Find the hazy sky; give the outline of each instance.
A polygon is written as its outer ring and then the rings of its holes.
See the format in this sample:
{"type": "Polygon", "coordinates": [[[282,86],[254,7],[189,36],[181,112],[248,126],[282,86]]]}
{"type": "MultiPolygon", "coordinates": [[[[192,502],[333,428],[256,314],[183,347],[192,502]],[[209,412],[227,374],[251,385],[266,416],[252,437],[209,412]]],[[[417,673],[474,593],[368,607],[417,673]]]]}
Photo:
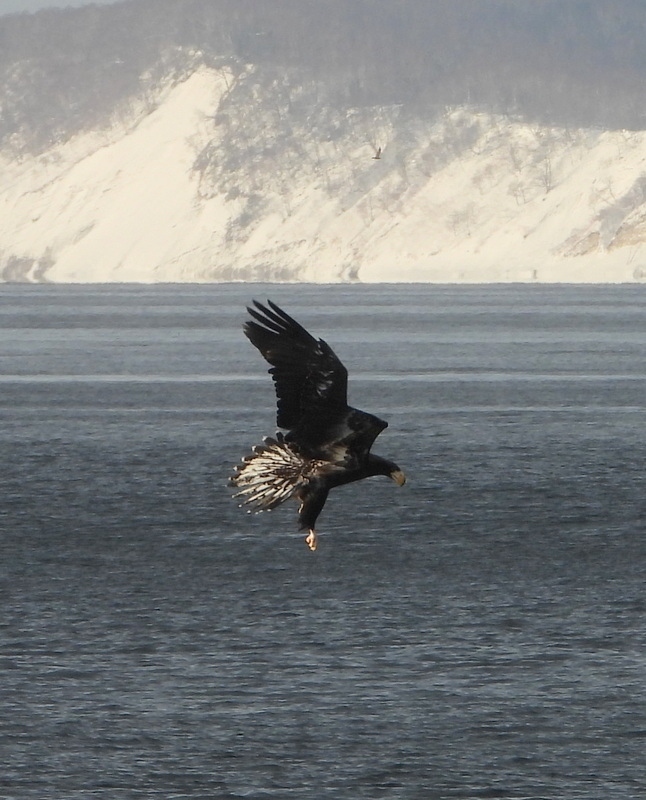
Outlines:
{"type": "Polygon", "coordinates": [[[32,12],[42,8],[50,7],[80,6],[93,3],[102,4],[118,1],[116,0],[0,0],[0,14],[28,11],[32,12]]]}

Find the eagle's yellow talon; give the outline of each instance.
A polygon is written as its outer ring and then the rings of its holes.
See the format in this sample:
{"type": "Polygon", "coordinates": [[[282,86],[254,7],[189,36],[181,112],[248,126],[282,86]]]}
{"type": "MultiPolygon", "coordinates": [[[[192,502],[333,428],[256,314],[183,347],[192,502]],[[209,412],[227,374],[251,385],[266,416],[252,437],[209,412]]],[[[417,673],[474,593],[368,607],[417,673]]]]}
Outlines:
{"type": "Polygon", "coordinates": [[[311,551],[315,551],[317,548],[317,533],[313,530],[311,530],[305,540],[308,546],[311,551]]]}

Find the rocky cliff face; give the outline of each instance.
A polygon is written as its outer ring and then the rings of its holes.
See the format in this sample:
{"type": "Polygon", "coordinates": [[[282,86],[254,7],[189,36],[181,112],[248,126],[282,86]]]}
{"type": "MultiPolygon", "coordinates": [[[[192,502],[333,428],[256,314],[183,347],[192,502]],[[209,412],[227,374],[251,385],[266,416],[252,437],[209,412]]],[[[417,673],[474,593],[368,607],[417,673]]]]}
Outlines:
{"type": "Polygon", "coordinates": [[[284,69],[264,70],[261,78],[250,66],[211,68],[202,65],[116,116],[109,128],[86,132],[35,156],[0,153],[0,276],[3,281],[52,282],[371,281],[473,282],[510,281],[625,282],[646,280],[646,133],[543,127],[462,107],[449,110],[431,122],[397,106],[361,107],[342,111],[327,101],[325,88],[284,69]]]}

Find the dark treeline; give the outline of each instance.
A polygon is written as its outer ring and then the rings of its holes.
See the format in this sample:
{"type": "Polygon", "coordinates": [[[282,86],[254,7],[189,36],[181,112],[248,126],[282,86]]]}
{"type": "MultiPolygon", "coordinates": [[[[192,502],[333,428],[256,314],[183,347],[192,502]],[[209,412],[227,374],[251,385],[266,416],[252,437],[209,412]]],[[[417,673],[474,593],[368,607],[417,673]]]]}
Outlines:
{"type": "Polygon", "coordinates": [[[399,104],[416,114],[432,116],[448,105],[465,104],[551,124],[642,129],[646,124],[646,1],[637,0],[485,0],[128,0],[123,3],[0,17],[0,141],[17,140],[32,151],[77,130],[102,124],[119,104],[195,67],[199,61],[238,68],[244,62],[298,71],[304,79],[322,82],[326,98],[340,107],[399,104]]]}

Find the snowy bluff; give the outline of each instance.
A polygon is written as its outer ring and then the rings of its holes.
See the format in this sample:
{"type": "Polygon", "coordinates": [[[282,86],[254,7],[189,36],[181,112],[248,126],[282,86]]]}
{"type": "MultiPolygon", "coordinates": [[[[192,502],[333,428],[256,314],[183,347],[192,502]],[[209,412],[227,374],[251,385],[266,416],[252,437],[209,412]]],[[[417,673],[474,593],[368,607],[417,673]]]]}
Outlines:
{"type": "Polygon", "coordinates": [[[0,151],[0,280],[7,282],[216,282],[221,281],[402,282],[646,282],[646,132],[549,127],[463,107],[450,108],[431,122],[393,105],[339,110],[320,102],[315,83],[303,84],[289,71],[278,72],[267,98],[254,102],[253,66],[237,71],[197,66],[192,73],[159,89],[153,101],[114,119],[109,127],[83,132],[36,155],[0,151]],[[294,104],[302,104],[298,116],[290,114],[294,104]],[[372,158],[381,146],[381,159],[372,158]]]}

